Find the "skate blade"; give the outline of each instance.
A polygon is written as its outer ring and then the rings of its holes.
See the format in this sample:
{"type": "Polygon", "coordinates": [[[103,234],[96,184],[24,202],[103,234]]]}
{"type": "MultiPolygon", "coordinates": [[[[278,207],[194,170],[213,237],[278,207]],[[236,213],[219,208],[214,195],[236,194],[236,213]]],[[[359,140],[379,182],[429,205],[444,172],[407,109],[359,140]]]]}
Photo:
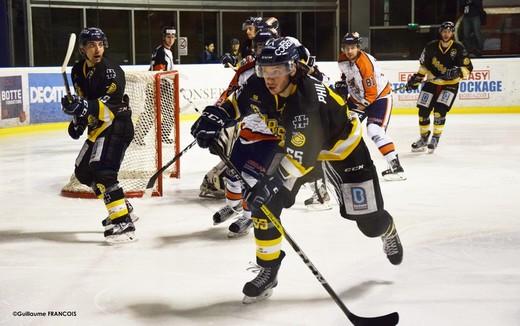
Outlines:
{"type": "Polygon", "coordinates": [[[407,180],[406,176],[402,173],[396,173],[398,174],[392,173],[391,174],[387,174],[383,176],[383,179],[386,181],[402,181],[407,180]]]}
{"type": "Polygon", "coordinates": [[[242,232],[239,232],[237,233],[229,231],[227,235],[227,237],[231,239],[235,239],[240,238],[249,234],[249,229],[246,230],[242,232]]]}
{"type": "Polygon", "coordinates": [[[246,295],[244,297],[242,301],[243,304],[250,304],[259,302],[264,300],[268,298],[272,295],[273,291],[273,289],[271,288],[266,290],[258,296],[256,297],[250,297],[246,295]]]}
{"type": "Polygon", "coordinates": [[[232,218],[238,217],[242,212],[237,212],[232,215],[230,215],[230,216],[220,220],[221,219],[215,219],[217,218],[213,217],[213,225],[215,226],[220,224],[232,218]]]}
{"type": "Polygon", "coordinates": [[[419,148],[413,148],[412,147],[411,152],[415,152],[419,153],[420,152],[424,152],[426,151],[426,147],[423,147],[419,148]]]}
{"type": "Polygon", "coordinates": [[[127,233],[116,235],[109,236],[105,238],[106,242],[110,244],[114,244],[127,243],[132,242],[136,240],[135,232],[127,232],[127,233]]]}
{"type": "Polygon", "coordinates": [[[429,147],[428,152],[428,154],[433,154],[435,150],[436,149],[430,149],[429,147]]]}
{"type": "Polygon", "coordinates": [[[308,210],[313,211],[320,211],[331,210],[333,207],[327,202],[325,203],[317,203],[309,204],[305,206],[308,210]]]}

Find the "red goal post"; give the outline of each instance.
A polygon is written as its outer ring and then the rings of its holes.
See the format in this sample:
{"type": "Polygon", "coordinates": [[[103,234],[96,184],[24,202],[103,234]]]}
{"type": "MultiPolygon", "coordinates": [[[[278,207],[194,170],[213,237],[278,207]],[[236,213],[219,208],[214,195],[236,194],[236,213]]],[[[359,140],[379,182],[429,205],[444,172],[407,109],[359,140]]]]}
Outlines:
{"type": "MultiPolygon", "coordinates": [[[[124,191],[126,197],[142,197],[148,181],[153,174],[162,167],[163,163],[169,161],[180,151],[179,134],[179,73],[175,71],[162,72],[136,71],[125,72],[126,83],[125,92],[129,96],[132,113],[132,120],[134,124],[134,138],[126,151],[118,176],[119,182],[124,191]]],[[[62,196],[78,198],[96,198],[91,188],[80,183],[73,173],[70,180],[61,190],[62,196]]],[[[180,178],[180,160],[177,160],[166,172],[172,177],[180,178]]],[[[157,181],[152,193],[155,196],[163,196],[163,180],[161,176],[157,181]]]]}

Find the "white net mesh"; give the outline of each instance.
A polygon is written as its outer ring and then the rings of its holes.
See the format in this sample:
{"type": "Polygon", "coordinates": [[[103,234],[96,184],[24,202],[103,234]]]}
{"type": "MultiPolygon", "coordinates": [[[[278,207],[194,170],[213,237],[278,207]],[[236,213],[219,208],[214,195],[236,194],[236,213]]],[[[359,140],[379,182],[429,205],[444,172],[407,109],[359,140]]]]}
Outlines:
{"type": "MultiPolygon", "coordinates": [[[[162,165],[171,160],[179,150],[178,137],[178,98],[178,86],[175,82],[176,72],[159,73],[155,72],[127,72],[125,93],[129,95],[135,132],[134,139],[126,151],[118,176],[119,182],[128,197],[142,196],[149,179],[162,165]],[[157,128],[157,121],[161,121],[162,128],[157,128]],[[156,98],[160,98],[160,103],[157,103],[156,98]]],[[[72,175],[69,183],[62,188],[62,195],[73,197],[93,197],[94,193],[90,187],[83,185],[72,175]]],[[[162,178],[158,178],[153,191],[157,195],[162,195],[162,178]]],[[[170,176],[178,176],[179,162],[171,166],[167,171],[170,176]]]]}

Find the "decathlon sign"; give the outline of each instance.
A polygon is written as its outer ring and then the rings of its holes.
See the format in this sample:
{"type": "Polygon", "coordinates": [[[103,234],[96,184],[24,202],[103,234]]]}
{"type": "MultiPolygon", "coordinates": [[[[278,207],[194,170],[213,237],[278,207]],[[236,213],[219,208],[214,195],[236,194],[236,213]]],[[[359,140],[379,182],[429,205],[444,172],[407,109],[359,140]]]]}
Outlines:
{"type": "Polygon", "coordinates": [[[61,99],[66,93],[63,83],[62,75],[59,73],[29,73],[29,94],[30,102],[31,122],[34,123],[51,122],[64,121],[70,119],[61,111],[61,99]]]}

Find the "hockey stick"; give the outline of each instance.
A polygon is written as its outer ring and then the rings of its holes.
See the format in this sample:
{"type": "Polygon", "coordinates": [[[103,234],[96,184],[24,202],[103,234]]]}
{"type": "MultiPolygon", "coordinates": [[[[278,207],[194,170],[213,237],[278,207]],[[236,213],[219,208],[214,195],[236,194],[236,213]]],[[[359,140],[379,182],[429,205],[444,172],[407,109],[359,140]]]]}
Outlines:
{"type": "MultiPolygon", "coordinates": [[[[436,81],[443,79],[441,78],[442,76],[438,77],[437,77],[425,80],[418,84],[415,85],[417,85],[426,83],[436,81]]],[[[402,89],[406,89],[407,85],[408,84],[406,84],[392,90],[392,92],[396,92],[402,90],[402,89]]]]}
{"type": "Polygon", "coordinates": [[[158,170],[155,174],[151,176],[147,184],[144,195],[142,196],[150,197],[153,188],[159,176],[161,176],[164,171],[174,163],[186,152],[191,148],[197,143],[195,139],[193,142],[192,142],[188,145],[180,152],[174,156],[171,160],[158,170]]]}
{"type": "MultiPolygon", "coordinates": [[[[318,280],[329,294],[334,301],[346,315],[353,325],[358,326],[396,326],[399,320],[399,316],[397,312],[394,312],[387,315],[376,317],[363,317],[353,314],[344,304],[332,288],[299,246],[296,243],[281,224],[279,220],[268,208],[264,203],[260,208],[262,211],[269,219],[280,233],[287,241],[304,262],[318,280]]],[[[216,146],[215,150],[220,157],[225,163],[227,167],[237,175],[247,189],[250,191],[251,187],[247,182],[227,156],[223,153],[220,147],[216,146]]]]}
{"type": "Polygon", "coordinates": [[[75,33],[71,33],[69,39],[67,51],[62,65],[61,68],[64,84],[69,101],[71,97],[71,93],[69,84],[66,72],[67,66],[69,62],[75,45],[76,39],[76,35],[75,33]]]}

